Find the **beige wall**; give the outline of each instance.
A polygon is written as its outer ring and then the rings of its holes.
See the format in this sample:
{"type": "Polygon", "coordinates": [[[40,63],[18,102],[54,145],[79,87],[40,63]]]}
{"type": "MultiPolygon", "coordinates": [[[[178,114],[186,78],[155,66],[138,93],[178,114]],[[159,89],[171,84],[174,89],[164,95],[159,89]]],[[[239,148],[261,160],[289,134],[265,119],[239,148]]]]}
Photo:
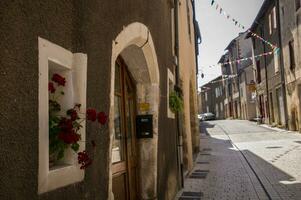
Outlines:
{"type": "Polygon", "coordinates": [[[199,132],[198,128],[197,113],[197,99],[196,76],[195,42],[193,20],[193,12],[192,5],[190,0],[180,0],[179,11],[179,55],[180,77],[182,85],[183,94],[184,102],[184,131],[183,135],[184,149],[184,165],[186,165],[187,170],[191,170],[193,165],[193,149],[198,150],[199,142],[198,134],[199,132]],[[189,12],[187,16],[187,6],[189,12]],[[190,27],[188,24],[189,21],[190,27]]]}

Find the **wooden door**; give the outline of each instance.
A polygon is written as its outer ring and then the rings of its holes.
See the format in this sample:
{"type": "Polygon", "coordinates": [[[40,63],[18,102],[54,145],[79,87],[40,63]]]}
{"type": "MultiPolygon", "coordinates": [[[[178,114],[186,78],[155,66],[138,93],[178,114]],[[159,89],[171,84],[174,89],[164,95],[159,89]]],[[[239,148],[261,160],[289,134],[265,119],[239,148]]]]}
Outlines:
{"type": "Polygon", "coordinates": [[[115,113],[114,121],[115,127],[115,133],[113,137],[112,158],[113,187],[113,192],[115,200],[133,200],[137,199],[137,175],[136,158],[135,121],[135,88],[132,80],[125,64],[120,57],[116,63],[115,72],[115,97],[114,101],[115,113]]]}

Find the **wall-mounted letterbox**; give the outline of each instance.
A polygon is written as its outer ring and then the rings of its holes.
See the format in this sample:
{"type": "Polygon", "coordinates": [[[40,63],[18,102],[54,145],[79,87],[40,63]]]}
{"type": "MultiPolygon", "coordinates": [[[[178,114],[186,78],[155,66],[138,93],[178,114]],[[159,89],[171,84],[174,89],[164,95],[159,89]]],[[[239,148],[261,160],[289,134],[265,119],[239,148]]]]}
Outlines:
{"type": "Polygon", "coordinates": [[[153,138],[153,116],[151,115],[138,115],[136,118],[136,130],[137,138],[153,138]]]}

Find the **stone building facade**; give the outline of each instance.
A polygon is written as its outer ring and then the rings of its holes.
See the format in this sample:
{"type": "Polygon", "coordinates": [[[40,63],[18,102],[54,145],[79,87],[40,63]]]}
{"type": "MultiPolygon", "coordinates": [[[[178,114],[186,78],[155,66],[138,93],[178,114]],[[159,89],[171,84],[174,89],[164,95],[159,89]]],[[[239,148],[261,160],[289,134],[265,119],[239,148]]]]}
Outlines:
{"type": "Polygon", "coordinates": [[[280,127],[286,127],[287,123],[286,100],[285,84],[284,79],[283,57],[280,51],[281,47],[279,16],[280,18],[278,1],[272,0],[265,0],[250,30],[279,48],[280,49],[276,49],[256,38],[252,37],[253,42],[254,56],[264,53],[272,52],[270,56],[262,56],[255,59],[254,65],[254,69],[256,69],[257,89],[258,115],[262,117],[264,123],[276,125],[280,127]]]}
{"type": "Polygon", "coordinates": [[[196,44],[200,39],[197,24],[195,20],[194,5],[194,1],[188,0],[180,0],[179,3],[179,48],[179,55],[178,59],[179,65],[180,83],[183,94],[184,106],[182,129],[183,133],[183,163],[184,173],[192,170],[193,166],[193,154],[199,152],[199,124],[197,116],[198,112],[197,99],[197,57],[196,53],[198,48],[196,44]]]}
{"type": "Polygon", "coordinates": [[[205,113],[210,112],[216,115],[216,119],[223,119],[225,118],[224,101],[225,97],[223,85],[223,76],[219,76],[207,84],[206,84],[202,86],[202,90],[200,95],[201,101],[205,103],[203,105],[202,103],[201,113],[205,113]]]}
{"type": "Polygon", "coordinates": [[[287,99],[288,123],[288,128],[291,130],[300,130],[301,109],[300,105],[301,93],[301,72],[300,68],[301,64],[300,50],[301,40],[300,30],[301,11],[300,7],[301,3],[299,0],[283,0],[278,2],[281,4],[279,5],[280,19],[282,50],[286,88],[287,99]]]}
{"type": "MultiPolygon", "coordinates": [[[[73,1],[75,0],[32,2],[20,1],[4,1],[0,3],[1,45],[0,92],[2,96],[0,100],[1,170],[5,172],[0,179],[0,194],[0,199],[155,199],[173,199],[177,191],[181,186],[177,128],[176,121],[169,112],[168,100],[169,90],[175,84],[168,81],[175,75],[173,28],[174,15],[172,11],[180,1],[151,1],[131,0],[114,2],[108,1],[73,1]],[[99,134],[98,128],[87,123],[84,127],[84,137],[81,147],[91,154],[94,163],[85,170],[80,170],[76,160],[76,155],[70,154],[70,162],[55,168],[49,168],[48,107],[47,85],[50,73],[65,73],[71,83],[70,90],[66,95],[69,101],[75,103],[79,100],[84,108],[95,108],[108,114],[108,126],[103,133],[99,134]],[[151,115],[153,137],[140,139],[135,136],[135,119],[137,115],[151,115]]],[[[188,79],[183,81],[183,86],[191,90],[189,97],[196,95],[193,88],[195,71],[192,71],[188,79]]],[[[183,15],[187,16],[186,1],[181,1],[183,15]]],[[[193,98],[193,105],[185,104],[185,108],[193,109],[196,104],[193,98]]],[[[190,14],[192,10],[192,2],[187,0],[190,14]]],[[[194,63],[184,63],[194,68],[194,63]]],[[[192,45],[185,50],[192,48],[191,53],[195,52],[192,45]]],[[[191,44],[195,42],[192,34],[191,44]]],[[[192,148],[190,141],[187,148],[192,148]]]]}

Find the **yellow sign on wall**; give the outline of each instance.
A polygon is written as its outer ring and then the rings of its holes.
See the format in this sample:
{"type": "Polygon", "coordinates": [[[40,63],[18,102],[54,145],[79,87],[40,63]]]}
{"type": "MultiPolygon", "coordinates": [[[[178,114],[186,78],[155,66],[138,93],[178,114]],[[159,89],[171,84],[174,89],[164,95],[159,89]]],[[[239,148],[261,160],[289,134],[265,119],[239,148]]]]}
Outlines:
{"type": "Polygon", "coordinates": [[[149,111],[150,107],[150,104],[148,103],[139,103],[139,109],[141,112],[145,112],[149,111]]]}

